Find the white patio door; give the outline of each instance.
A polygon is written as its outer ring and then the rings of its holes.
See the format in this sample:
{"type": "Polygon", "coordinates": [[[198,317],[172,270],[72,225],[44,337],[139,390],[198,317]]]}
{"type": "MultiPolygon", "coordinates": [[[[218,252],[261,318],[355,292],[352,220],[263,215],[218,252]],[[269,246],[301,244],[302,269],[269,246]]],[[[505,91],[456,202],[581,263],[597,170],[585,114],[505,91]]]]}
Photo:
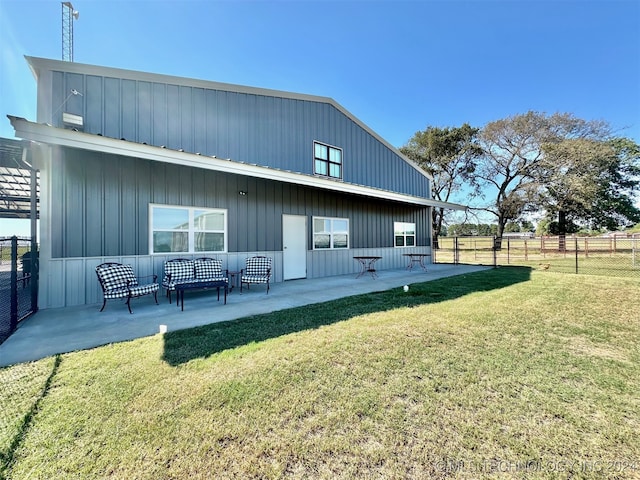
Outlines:
{"type": "Polygon", "coordinates": [[[283,215],[283,279],[288,280],[293,279],[306,278],[307,231],[307,220],[306,216],[289,215],[283,215]]]}

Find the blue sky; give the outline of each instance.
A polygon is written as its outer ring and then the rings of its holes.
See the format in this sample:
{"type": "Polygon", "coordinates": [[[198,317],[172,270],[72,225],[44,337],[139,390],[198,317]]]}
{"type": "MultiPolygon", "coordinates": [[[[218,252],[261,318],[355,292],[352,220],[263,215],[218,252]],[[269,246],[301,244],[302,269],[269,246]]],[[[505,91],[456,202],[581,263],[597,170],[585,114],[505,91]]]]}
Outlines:
{"type": "MultiPolygon", "coordinates": [[[[223,1],[203,0],[72,0],[80,18],[74,23],[74,60],[78,62],[332,97],[394,146],[403,146],[415,132],[430,126],[459,126],[466,122],[478,128],[491,121],[533,110],[550,113],[566,111],[586,120],[605,120],[621,134],[640,142],[640,0],[573,1],[461,0],[442,1],[362,0],[223,1]]],[[[6,113],[35,120],[36,101],[35,83],[23,55],[62,59],[60,0],[0,0],[0,137],[14,138],[6,113]]]]}

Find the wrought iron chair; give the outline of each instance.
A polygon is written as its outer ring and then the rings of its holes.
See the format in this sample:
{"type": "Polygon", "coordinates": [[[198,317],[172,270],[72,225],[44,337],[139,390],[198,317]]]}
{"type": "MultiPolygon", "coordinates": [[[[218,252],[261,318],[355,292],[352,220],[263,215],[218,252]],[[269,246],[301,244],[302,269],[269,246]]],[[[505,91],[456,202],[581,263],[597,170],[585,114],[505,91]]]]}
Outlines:
{"type": "Polygon", "coordinates": [[[240,271],[240,289],[242,294],[243,284],[247,284],[247,289],[251,283],[257,284],[262,284],[266,283],[267,287],[267,293],[268,295],[271,275],[272,259],[264,256],[255,256],[246,259],[246,267],[240,271]]]}
{"type": "Polygon", "coordinates": [[[95,270],[100,284],[103,291],[103,304],[100,313],[105,309],[107,299],[123,298],[127,299],[126,303],[130,313],[132,313],[130,302],[131,298],[139,297],[149,294],[153,294],[157,305],[157,292],[159,288],[157,281],[157,275],[150,275],[153,279],[152,283],[144,284],[140,284],[134,273],[132,266],[118,263],[109,262],[98,265],[95,270]]]}

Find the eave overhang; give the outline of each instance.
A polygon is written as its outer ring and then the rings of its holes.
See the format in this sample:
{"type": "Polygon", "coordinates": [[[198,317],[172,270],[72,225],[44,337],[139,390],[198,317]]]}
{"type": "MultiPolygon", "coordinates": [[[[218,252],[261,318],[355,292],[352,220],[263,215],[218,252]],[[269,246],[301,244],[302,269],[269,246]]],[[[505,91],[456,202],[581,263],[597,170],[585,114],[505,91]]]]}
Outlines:
{"type": "Polygon", "coordinates": [[[209,170],[307,186],[326,190],[410,204],[460,210],[466,210],[465,206],[361,185],[338,181],[301,173],[271,168],[229,159],[223,159],[149,145],[70,130],[32,122],[23,118],[7,115],[15,131],[16,137],[34,142],[142,159],[209,170]]]}

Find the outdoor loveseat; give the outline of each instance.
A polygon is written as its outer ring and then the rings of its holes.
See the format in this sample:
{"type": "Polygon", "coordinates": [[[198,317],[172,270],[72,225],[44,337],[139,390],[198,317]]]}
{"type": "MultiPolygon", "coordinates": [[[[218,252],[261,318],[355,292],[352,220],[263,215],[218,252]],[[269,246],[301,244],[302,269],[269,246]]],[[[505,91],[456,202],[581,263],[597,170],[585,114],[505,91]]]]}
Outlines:
{"type": "Polygon", "coordinates": [[[184,258],[173,259],[165,262],[164,267],[164,273],[162,285],[171,304],[171,292],[176,290],[176,286],[183,284],[190,284],[190,288],[198,288],[199,283],[203,288],[207,288],[212,282],[224,282],[228,285],[228,272],[222,270],[222,261],[217,259],[203,257],[192,260],[184,258]]]}
{"type": "Polygon", "coordinates": [[[109,262],[98,265],[95,270],[100,284],[103,291],[103,304],[100,313],[105,309],[107,299],[127,298],[126,303],[130,313],[132,313],[130,302],[131,298],[139,297],[149,294],[153,294],[157,305],[157,292],[159,288],[157,281],[157,275],[153,275],[146,277],[136,278],[132,265],[109,262]],[[152,283],[142,284],[138,282],[144,278],[152,278],[152,283]]]}

